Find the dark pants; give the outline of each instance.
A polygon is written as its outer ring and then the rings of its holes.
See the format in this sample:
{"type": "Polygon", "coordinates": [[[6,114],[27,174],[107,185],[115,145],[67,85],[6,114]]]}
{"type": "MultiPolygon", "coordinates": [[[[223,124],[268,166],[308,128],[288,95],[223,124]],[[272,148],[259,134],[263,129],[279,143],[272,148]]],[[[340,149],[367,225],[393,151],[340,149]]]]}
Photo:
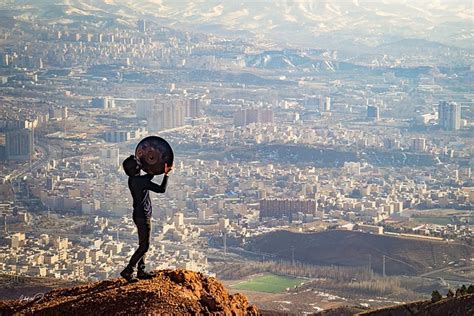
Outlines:
{"type": "Polygon", "coordinates": [[[151,227],[151,220],[149,219],[137,217],[133,217],[134,222],[137,227],[138,231],[139,246],[132,256],[129,262],[128,268],[133,270],[138,263],[138,270],[145,270],[145,255],[148,250],[150,245],[151,227]]]}

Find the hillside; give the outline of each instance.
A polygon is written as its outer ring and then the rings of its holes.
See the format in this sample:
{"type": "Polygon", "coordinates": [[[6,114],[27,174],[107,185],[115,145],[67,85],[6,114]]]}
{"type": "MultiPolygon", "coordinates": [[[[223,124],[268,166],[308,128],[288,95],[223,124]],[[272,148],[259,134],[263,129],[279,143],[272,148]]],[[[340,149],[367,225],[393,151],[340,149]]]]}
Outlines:
{"type": "Polygon", "coordinates": [[[398,316],[413,315],[422,316],[441,315],[446,316],[469,315],[474,315],[474,294],[472,294],[463,296],[443,299],[435,303],[428,301],[422,301],[405,304],[374,310],[367,311],[356,314],[362,316],[398,316]]]}
{"type": "Polygon", "coordinates": [[[371,266],[374,271],[381,273],[383,256],[386,255],[386,273],[394,275],[400,274],[413,275],[427,272],[447,266],[448,262],[463,259],[469,260],[474,254],[474,248],[463,244],[404,238],[364,233],[356,231],[334,230],[328,230],[323,232],[311,233],[297,233],[286,231],[276,231],[256,237],[247,244],[246,248],[252,251],[269,254],[290,261],[292,257],[292,249],[294,249],[294,258],[298,261],[319,265],[362,266],[368,266],[370,256],[371,266]]]}
{"type": "Polygon", "coordinates": [[[226,289],[215,279],[211,277],[206,277],[200,273],[183,270],[162,270],[157,272],[157,276],[150,280],[143,280],[136,283],[128,284],[122,279],[111,279],[68,288],[55,289],[43,295],[37,295],[35,300],[0,300],[0,315],[11,315],[19,313],[25,315],[110,315],[155,314],[159,313],[168,314],[201,314],[218,313],[230,315],[256,315],[257,311],[255,306],[249,304],[246,297],[240,294],[230,295],[226,289]]]}
{"type": "Polygon", "coordinates": [[[447,4],[442,1],[420,0],[416,2],[354,0],[350,1],[323,0],[319,1],[298,0],[288,1],[253,1],[249,0],[235,1],[210,0],[204,1],[138,0],[134,1],[124,0],[40,0],[16,0],[6,2],[6,8],[14,6],[22,20],[36,18],[49,20],[55,18],[65,23],[87,22],[100,25],[111,19],[125,25],[130,19],[145,18],[170,26],[178,24],[190,30],[208,32],[216,34],[247,35],[251,37],[290,43],[294,45],[314,45],[344,49],[351,47],[370,52],[373,46],[404,38],[432,39],[441,43],[472,48],[470,43],[473,36],[470,28],[473,14],[472,7],[466,1],[452,0],[447,4]]]}
{"type": "Polygon", "coordinates": [[[38,293],[46,293],[56,288],[65,287],[69,287],[82,284],[81,282],[64,280],[62,279],[42,277],[18,276],[3,274],[0,277],[0,300],[12,299],[16,299],[22,296],[25,297],[31,297],[38,293]]]}

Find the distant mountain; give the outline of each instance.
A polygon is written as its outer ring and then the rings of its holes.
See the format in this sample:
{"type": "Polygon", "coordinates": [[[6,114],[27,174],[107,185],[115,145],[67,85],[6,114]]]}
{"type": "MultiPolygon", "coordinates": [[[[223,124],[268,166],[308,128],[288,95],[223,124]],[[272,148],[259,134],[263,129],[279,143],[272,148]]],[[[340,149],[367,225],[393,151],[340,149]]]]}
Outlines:
{"type": "Polygon", "coordinates": [[[22,9],[27,16],[35,16],[39,18],[76,19],[92,15],[122,19],[126,21],[132,18],[146,18],[170,26],[228,35],[251,36],[258,40],[270,40],[280,43],[310,47],[324,47],[366,50],[382,44],[406,38],[416,38],[433,40],[445,44],[473,48],[474,36],[472,29],[472,22],[474,18],[474,9],[470,0],[435,1],[429,0],[388,0],[384,1],[362,0],[284,0],[242,0],[238,1],[208,0],[181,1],[171,0],[31,0],[15,0],[3,5],[22,9]],[[64,5],[59,10],[58,4],[64,5]]]}

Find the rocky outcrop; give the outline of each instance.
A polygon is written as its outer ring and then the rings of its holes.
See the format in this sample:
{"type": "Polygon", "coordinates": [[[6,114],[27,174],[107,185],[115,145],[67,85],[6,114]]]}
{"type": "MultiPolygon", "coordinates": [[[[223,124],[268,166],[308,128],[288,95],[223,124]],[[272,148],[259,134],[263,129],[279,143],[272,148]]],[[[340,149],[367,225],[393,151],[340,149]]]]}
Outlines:
{"type": "Polygon", "coordinates": [[[257,310],[255,306],[249,304],[247,298],[239,293],[232,295],[215,278],[207,277],[202,274],[184,270],[159,270],[153,279],[140,281],[136,283],[128,284],[122,279],[111,279],[69,288],[55,289],[43,295],[38,295],[28,300],[6,300],[0,301],[0,315],[11,315],[15,314],[30,315],[113,315],[188,314],[256,315],[257,310]]]}

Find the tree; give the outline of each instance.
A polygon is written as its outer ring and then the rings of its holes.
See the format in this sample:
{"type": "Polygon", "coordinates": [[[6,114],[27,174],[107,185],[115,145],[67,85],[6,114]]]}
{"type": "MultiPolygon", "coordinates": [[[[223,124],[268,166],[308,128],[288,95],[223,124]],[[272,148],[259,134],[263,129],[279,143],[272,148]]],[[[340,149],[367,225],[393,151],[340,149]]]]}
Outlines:
{"type": "Polygon", "coordinates": [[[446,296],[447,298],[451,298],[454,297],[454,293],[452,289],[449,289],[446,296]]]}
{"type": "Polygon", "coordinates": [[[442,295],[438,292],[440,291],[435,290],[433,292],[432,290],[431,301],[433,303],[440,301],[442,299],[442,295]]]}
{"type": "Polygon", "coordinates": [[[470,285],[469,286],[467,290],[467,293],[470,294],[474,294],[474,285],[472,284],[470,285]]]}
{"type": "Polygon", "coordinates": [[[461,290],[460,288],[456,289],[455,296],[455,297],[459,297],[463,295],[461,290]]]}

